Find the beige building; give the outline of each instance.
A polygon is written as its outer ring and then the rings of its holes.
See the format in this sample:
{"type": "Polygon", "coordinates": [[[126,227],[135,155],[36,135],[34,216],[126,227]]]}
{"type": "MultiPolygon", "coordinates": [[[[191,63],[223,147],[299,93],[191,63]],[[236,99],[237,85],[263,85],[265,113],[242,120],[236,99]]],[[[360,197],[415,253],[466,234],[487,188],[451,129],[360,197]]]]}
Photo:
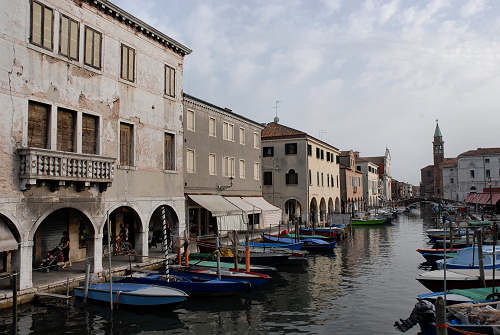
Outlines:
{"type": "Polygon", "coordinates": [[[370,161],[363,158],[357,157],[356,160],[356,170],[362,172],[363,176],[363,187],[365,207],[366,209],[370,209],[378,207],[380,206],[379,184],[378,165],[370,161]]]}
{"type": "Polygon", "coordinates": [[[0,253],[7,252],[7,257],[2,257],[2,268],[20,273],[20,289],[26,289],[33,285],[32,269],[40,266],[40,262],[47,252],[58,245],[64,231],[68,231],[70,239],[70,258],[74,261],[91,259],[94,274],[102,271],[102,251],[107,233],[106,216],[110,217],[112,237],[116,237],[127,223],[129,227],[129,240],[139,256],[147,256],[149,239],[164,207],[168,221],[177,234],[184,229],[182,95],[183,61],[191,50],[109,2],[104,0],[21,0],[11,1],[1,9],[1,60],[0,93],[2,126],[0,130],[0,231],[11,232],[4,237],[12,243],[0,243],[0,253]]]}
{"type": "Polygon", "coordinates": [[[303,222],[309,224],[322,225],[330,223],[332,215],[340,212],[340,190],[338,149],[331,145],[311,136],[306,133],[280,124],[276,120],[267,125],[262,132],[262,152],[263,194],[265,199],[283,210],[283,220],[285,224],[295,218],[300,218],[303,222]]]}

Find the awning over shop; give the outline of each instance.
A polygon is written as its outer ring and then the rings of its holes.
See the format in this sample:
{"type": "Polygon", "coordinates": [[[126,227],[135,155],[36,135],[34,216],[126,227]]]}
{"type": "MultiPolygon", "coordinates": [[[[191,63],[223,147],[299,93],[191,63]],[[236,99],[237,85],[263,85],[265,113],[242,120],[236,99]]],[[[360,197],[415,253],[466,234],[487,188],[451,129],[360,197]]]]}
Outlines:
{"type": "Polygon", "coordinates": [[[277,207],[273,205],[268,202],[262,197],[243,197],[244,200],[254,206],[262,210],[263,211],[280,211],[280,208],[277,207]]]}
{"type": "Polygon", "coordinates": [[[188,195],[192,200],[212,213],[212,216],[217,217],[217,224],[219,232],[236,230],[241,231],[247,229],[247,225],[244,220],[244,216],[241,209],[230,202],[220,195],[188,195]]]}
{"type": "Polygon", "coordinates": [[[247,214],[257,214],[261,213],[262,210],[259,208],[242,199],[241,197],[223,197],[227,200],[239,208],[247,214]]]}
{"type": "Polygon", "coordinates": [[[0,218],[0,252],[2,252],[19,249],[18,248],[18,244],[15,238],[10,230],[6,224],[0,218]]]}
{"type": "Polygon", "coordinates": [[[500,193],[492,193],[490,198],[490,193],[469,193],[467,196],[466,202],[469,203],[479,204],[486,205],[496,205],[497,202],[500,201],[500,193]]]}

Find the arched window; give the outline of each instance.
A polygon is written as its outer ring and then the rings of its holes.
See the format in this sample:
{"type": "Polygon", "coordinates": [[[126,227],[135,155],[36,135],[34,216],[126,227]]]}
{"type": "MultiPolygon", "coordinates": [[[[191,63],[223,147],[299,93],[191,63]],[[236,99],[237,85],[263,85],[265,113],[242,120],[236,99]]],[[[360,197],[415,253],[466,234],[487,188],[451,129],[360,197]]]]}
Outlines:
{"type": "Polygon", "coordinates": [[[298,174],[292,169],[290,169],[286,175],[286,184],[298,184],[298,174]]]}

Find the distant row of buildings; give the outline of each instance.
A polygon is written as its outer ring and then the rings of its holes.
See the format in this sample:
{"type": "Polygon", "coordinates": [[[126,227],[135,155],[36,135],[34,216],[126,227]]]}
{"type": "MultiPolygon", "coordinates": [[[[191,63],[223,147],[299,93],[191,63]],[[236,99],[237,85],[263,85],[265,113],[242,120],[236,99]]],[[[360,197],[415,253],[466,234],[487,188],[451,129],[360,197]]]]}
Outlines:
{"type": "Polygon", "coordinates": [[[473,205],[487,206],[500,211],[500,148],[495,147],[489,148],[480,148],[463,152],[455,158],[444,158],[444,143],[441,131],[438,124],[436,124],[433,143],[433,149],[434,163],[421,169],[421,190],[422,196],[429,198],[442,199],[462,202],[473,205]]]}
{"type": "Polygon", "coordinates": [[[308,225],[328,223],[336,213],[353,213],[382,205],[391,199],[390,153],[377,157],[360,157],[357,152],[340,150],[332,145],[305,133],[274,122],[262,124],[183,92],[183,59],[192,51],[187,47],[105,0],[23,0],[9,2],[1,22],[1,60],[0,93],[2,125],[0,129],[0,272],[18,272],[20,289],[30,288],[33,284],[32,270],[40,265],[40,260],[59,243],[64,232],[68,232],[70,240],[70,258],[74,261],[91,259],[93,273],[102,273],[103,244],[108,240],[108,231],[116,238],[126,225],[139,261],[149,256],[153,240],[161,234],[164,219],[175,236],[197,237],[230,230],[263,229],[297,219],[308,225]]]}
{"type": "Polygon", "coordinates": [[[418,198],[420,195],[420,187],[404,182],[399,181],[395,179],[392,179],[391,189],[392,193],[392,197],[393,201],[408,199],[413,198],[418,198]]]}

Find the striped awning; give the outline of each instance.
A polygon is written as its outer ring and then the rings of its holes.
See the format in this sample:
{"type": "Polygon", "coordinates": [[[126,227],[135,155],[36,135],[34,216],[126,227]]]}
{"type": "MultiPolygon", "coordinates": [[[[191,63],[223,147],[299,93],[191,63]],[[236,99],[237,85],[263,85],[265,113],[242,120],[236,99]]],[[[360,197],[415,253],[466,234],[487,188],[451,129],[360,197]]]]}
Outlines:
{"type": "Polygon", "coordinates": [[[466,202],[469,203],[477,204],[488,205],[490,204],[494,206],[499,200],[500,202],[500,193],[492,193],[490,196],[490,193],[469,193],[467,196],[466,202]]]}

